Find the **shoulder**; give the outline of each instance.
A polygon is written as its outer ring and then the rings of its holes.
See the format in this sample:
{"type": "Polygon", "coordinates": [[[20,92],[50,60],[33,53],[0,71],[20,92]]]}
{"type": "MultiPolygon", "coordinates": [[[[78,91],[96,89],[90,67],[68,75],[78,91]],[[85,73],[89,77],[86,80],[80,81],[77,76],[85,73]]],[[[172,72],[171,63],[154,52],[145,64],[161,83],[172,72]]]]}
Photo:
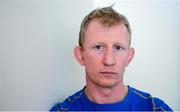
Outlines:
{"type": "Polygon", "coordinates": [[[153,98],[154,104],[155,105],[154,110],[159,111],[172,111],[172,109],[162,100],[158,98],[153,98]]]}
{"type": "Polygon", "coordinates": [[[141,98],[139,99],[146,100],[151,98],[151,95],[149,93],[141,91],[132,87],[130,87],[132,93],[134,97],[141,98]]]}
{"type": "Polygon", "coordinates": [[[152,100],[152,96],[148,93],[141,91],[131,87],[129,87],[129,89],[131,96],[131,102],[133,110],[139,110],[137,111],[144,110],[149,110],[147,111],[153,110],[152,100]]]}
{"type": "Polygon", "coordinates": [[[78,103],[80,98],[81,98],[81,96],[83,93],[83,89],[79,91],[65,99],[63,102],[55,104],[51,109],[50,111],[62,111],[75,110],[72,108],[77,107],[78,107],[78,103]]]}
{"type": "Polygon", "coordinates": [[[150,107],[149,109],[156,111],[172,111],[172,110],[165,102],[158,98],[156,98],[152,96],[151,95],[151,94],[144,92],[134,88],[130,87],[132,94],[133,99],[135,99],[138,105],[142,105],[142,106],[146,105],[150,107]]]}

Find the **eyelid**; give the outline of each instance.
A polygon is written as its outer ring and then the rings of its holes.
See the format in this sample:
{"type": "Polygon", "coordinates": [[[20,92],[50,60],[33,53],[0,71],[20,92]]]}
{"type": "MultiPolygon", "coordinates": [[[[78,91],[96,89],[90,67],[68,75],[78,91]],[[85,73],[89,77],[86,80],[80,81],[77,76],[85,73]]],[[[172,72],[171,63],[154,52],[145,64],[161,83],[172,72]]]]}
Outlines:
{"type": "Polygon", "coordinates": [[[97,44],[93,46],[95,47],[99,46],[103,47],[103,45],[101,44],[97,44]]]}
{"type": "Polygon", "coordinates": [[[97,45],[96,43],[93,47],[93,49],[100,50],[104,49],[106,47],[102,44],[97,43],[97,45]],[[97,46],[100,46],[100,49],[97,49],[97,46]]]}
{"type": "Polygon", "coordinates": [[[118,46],[121,48],[118,50],[124,50],[126,48],[124,46],[117,44],[118,45],[114,45],[114,49],[115,48],[118,46]]]}

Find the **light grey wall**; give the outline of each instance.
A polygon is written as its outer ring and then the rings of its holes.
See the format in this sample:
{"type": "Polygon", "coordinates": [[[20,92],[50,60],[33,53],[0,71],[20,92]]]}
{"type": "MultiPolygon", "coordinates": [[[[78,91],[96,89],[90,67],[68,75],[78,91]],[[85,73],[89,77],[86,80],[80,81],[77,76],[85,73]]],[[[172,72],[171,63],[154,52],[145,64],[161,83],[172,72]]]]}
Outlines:
{"type": "Polygon", "coordinates": [[[3,110],[45,110],[49,110],[52,105],[56,102],[62,100],[66,96],[74,91],[83,87],[84,85],[84,81],[83,79],[84,75],[80,67],[76,62],[73,56],[73,48],[77,42],[80,22],[85,15],[92,7],[92,3],[85,1],[53,1],[49,0],[45,1],[33,1],[29,0],[27,1],[13,0],[11,1],[4,1],[3,6],[3,47],[4,63],[3,68],[4,72],[3,77],[3,110]]]}
{"type": "Polygon", "coordinates": [[[2,83],[3,85],[2,80],[3,82],[2,77],[2,4],[0,0],[0,110],[2,107],[2,83]]]}
{"type": "MultiPolygon", "coordinates": [[[[4,73],[0,75],[0,99],[0,103],[4,104],[0,108],[0,110],[31,110],[49,110],[51,106],[57,102],[62,100],[84,86],[85,82],[83,69],[76,61],[73,55],[73,48],[77,43],[80,22],[87,13],[93,9],[97,5],[96,1],[89,0],[85,2],[84,0],[35,0],[4,0],[0,9],[0,27],[2,23],[2,29],[0,29],[0,34],[4,37],[0,37],[0,71],[4,73]],[[2,90],[4,95],[1,97],[2,90]]],[[[179,31],[180,27],[180,9],[179,11],[180,4],[177,0],[164,2],[162,1],[135,1],[137,2],[121,0],[117,2],[114,8],[125,15],[129,20],[133,29],[132,40],[132,46],[136,49],[136,53],[134,59],[128,68],[125,75],[125,83],[129,85],[150,93],[154,96],[160,97],[165,101],[175,110],[180,110],[179,88],[178,88],[180,76],[179,75],[180,71],[178,68],[180,64],[180,53],[178,44],[180,35],[179,31]]]]}

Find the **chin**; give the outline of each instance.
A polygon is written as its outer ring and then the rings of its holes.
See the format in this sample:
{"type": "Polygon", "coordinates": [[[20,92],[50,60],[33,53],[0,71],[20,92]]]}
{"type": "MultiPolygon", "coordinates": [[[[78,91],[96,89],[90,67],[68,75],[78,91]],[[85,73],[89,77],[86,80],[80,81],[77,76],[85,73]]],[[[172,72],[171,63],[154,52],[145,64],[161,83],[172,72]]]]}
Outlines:
{"type": "Polygon", "coordinates": [[[105,88],[111,88],[116,86],[117,84],[118,86],[118,82],[110,81],[102,81],[104,82],[100,82],[98,85],[105,88]]]}

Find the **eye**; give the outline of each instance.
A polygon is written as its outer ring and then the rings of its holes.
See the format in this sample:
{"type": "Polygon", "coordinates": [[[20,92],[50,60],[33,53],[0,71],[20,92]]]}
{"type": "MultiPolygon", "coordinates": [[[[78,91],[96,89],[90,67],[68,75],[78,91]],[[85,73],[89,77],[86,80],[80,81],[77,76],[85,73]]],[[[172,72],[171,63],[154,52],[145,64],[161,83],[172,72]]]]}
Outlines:
{"type": "Polygon", "coordinates": [[[121,49],[121,46],[116,46],[116,49],[119,50],[121,49]]]}
{"type": "Polygon", "coordinates": [[[95,48],[97,49],[101,49],[102,47],[102,45],[96,45],[95,48]]]}
{"type": "Polygon", "coordinates": [[[117,45],[115,47],[116,50],[123,50],[125,48],[121,47],[123,46],[117,45]]]}
{"type": "Polygon", "coordinates": [[[93,47],[97,50],[102,50],[103,48],[103,46],[101,45],[96,45],[93,47]]]}

